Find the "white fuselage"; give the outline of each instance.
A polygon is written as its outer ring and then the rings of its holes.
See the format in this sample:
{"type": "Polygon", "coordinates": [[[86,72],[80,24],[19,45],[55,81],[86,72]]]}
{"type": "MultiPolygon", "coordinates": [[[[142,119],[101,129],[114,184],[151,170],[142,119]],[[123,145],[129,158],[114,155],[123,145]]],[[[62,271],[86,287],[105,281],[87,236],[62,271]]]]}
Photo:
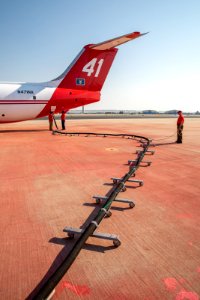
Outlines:
{"type": "Polygon", "coordinates": [[[10,122],[14,122],[31,119],[35,119],[40,113],[44,108],[53,94],[56,88],[44,83],[37,84],[33,83],[0,83],[0,123],[10,122]]]}

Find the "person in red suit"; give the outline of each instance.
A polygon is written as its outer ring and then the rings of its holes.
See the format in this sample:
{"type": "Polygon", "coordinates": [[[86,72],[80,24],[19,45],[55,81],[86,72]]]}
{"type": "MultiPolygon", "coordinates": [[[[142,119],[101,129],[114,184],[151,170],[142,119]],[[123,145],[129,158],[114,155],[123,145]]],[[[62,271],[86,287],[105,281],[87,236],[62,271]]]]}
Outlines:
{"type": "Polygon", "coordinates": [[[184,117],[182,113],[182,111],[179,111],[177,112],[179,116],[177,120],[177,141],[175,142],[179,143],[182,143],[182,134],[184,121],[184,117]]]}
{"type": "Polygon", "coordinates": [[[62,130],[65,130],[65,123],[66,115],[66,111],[62,110],[61,116],[61,120],[62,130]]]}

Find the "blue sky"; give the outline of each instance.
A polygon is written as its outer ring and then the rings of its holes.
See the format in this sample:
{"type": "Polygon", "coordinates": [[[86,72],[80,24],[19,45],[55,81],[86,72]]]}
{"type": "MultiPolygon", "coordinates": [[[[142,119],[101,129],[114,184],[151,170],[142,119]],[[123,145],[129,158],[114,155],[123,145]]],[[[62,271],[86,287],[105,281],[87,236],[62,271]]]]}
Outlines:
{"type": "Polygon", "coordinates": [[[94,0],[39,0],[33,0],[4,1],[0,0],[0,34],[1,38],[0,51],[0,81],[24,81],[35,82],[51,80],[61,74],[71,62],[85,44],[96,43],[134,31],[149,32],[149,34],[126,44],[120,46],[117,55],[102,91],[102,98],[99,103],[88,105],[86,109],[130,109],[134,110],[153,109],[162,111],[170,109],[179,109],[194,112],[200,109],[200,0],[170,0],[166,1],[156,0],[145,0],[141,1],[127,0],[104,0],[100,1],[94,0]]]}

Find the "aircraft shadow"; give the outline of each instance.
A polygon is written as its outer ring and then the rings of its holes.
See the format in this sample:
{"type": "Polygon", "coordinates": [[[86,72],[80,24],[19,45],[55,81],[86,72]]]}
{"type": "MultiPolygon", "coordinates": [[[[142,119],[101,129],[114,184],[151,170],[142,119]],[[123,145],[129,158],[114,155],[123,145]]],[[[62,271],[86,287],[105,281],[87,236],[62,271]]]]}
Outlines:
{"type": "Polygon", "coordinates": [[[41,132],[50,131],[47,129],[32,129],[28,130],[30,129],[24,130],[15,129],[11,130],[0,130],[0,133],[13,133],[14,132],[18,133],[29,132],[27,133],[32,132],[41,132]]]}

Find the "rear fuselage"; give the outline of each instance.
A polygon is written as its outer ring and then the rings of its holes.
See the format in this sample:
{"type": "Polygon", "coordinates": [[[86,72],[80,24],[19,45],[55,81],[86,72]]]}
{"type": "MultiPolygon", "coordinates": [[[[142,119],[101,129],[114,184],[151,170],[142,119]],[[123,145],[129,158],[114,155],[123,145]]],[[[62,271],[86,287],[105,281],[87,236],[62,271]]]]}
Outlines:
{"type": "Polygon", "coordinates": [[[18,122],[47,116],[50,112],[59,113],[64,110],[67,111],[73,108],[86,105],[100,100],[100,93],[107,76],[118,50],[115,47],[141,36],[140,32],[135,32],[96,44],[90,44],[85,46],[66,70],[58,77],[50,81],[41,83],[0,83],[0,123],[18,122]]]}
{"type": "Polygon", "coordinates": [[[38,83],[40,84],[32,83],[0,83],[0,123],[16,122],[38,118],[43,117],[48,115],[50,110],[52,110],[56,113],[60,112],[63,108],[66,112],[70,109],[74,108],[95,102],[100,100],[100,92],[96,91],[78,90],[61,88],[52,86],[51,87],[51,83],[38,83]]]}

